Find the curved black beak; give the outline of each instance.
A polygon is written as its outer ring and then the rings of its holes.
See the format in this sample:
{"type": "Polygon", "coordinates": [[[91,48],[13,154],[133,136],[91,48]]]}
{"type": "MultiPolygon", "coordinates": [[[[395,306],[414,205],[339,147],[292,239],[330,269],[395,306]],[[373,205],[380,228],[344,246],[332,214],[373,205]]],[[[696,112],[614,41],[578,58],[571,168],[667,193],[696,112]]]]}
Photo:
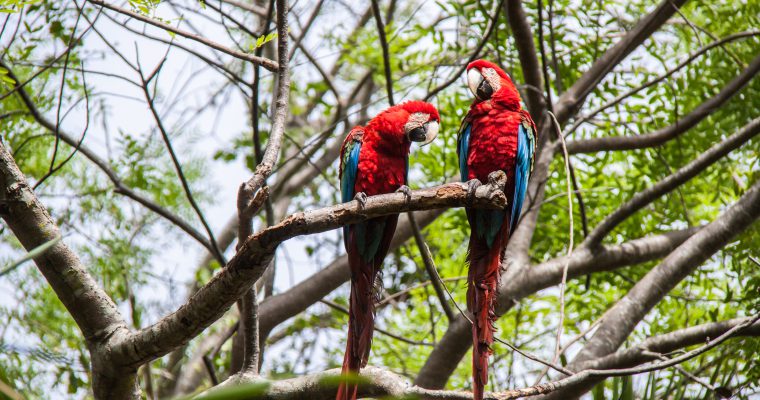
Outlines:
{"type": "Polygon", "coordinates": [[[408,137],[410,141],[417,142],[422,142],[426,141],[426,128],[425,126],[421,126],[411,130],[408,134],[408,137]]]}
{"type": "Polygon", "coordinates": [[[482,100],[486,100],[490,99],[493,93],[493,89],[487,80],[483,79],[477,89],[476,94],[477,97],[482,100]]]}

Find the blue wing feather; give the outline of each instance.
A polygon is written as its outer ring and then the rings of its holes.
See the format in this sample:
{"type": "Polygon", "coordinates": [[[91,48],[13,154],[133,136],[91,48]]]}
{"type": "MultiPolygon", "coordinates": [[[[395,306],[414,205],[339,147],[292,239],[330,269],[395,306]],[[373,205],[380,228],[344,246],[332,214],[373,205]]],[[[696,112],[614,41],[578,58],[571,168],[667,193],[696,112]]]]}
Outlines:
{"type": "Polygon", "coordinates": [[[459,161],[460,173],[461,181],[464,182],[468,181],[468,173],[467,160],[469,152],[469,146],[471,130],[471,123],[465,122],[460,132],[457,143],[457,152],[459,161]]]}
{"type": "Polygon", "coordinates": [[[533,136],[532,130],[521,123],[518,130],[518,144],[515,169],[515,186],[514,197],[512,203],[512,208],[510,226],[510,230],[513,231],[519,218],[528,185],[530,175],[534,149],[533,136]]]}
{"type": "MultiPolygon", "coordinates": [[[[359,157],[362,143],[357,140],[350,140],[345,146],[342,163],[342,166],[340,179],[341,189],[341,202],[347,202],[353,200],[355,196],[355,186],[358,170],[359,157]]],[[[344,244],[348,247],[349,226],[347,225],[343,227],[344,239],[344,244]]]]}

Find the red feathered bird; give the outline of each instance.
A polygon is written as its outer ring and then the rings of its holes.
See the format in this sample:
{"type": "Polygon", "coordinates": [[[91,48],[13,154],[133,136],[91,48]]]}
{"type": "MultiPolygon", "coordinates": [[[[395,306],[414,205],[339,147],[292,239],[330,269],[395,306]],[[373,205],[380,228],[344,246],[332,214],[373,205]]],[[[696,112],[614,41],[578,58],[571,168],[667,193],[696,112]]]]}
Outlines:
{"type": "MultiPolygon", "coordinates": [[[[426,102],[410,101],[389,108],[379,114],[366,125],[353,128],[345,139],[341,151],[340,177],[342,201],[346,202],[355,198],[361,202],[368,196],[409,190],[407,186],[408,158],[411,142],[420,142],[424,145],[432,141],[437,134],[440,120],[438,112],[434,106],[426,102]]],[[[347,346],[342,369],[343,373],[358,373],[359,369],[366,366],[370,350],[375,318],[375,290],[383,260],[386,255],[397,224],[397,214],[373,219],[344,227],[344,242],[351,271],[351,284],[347,346]]],[[[336,399],[341,400],[356,399],[358,387],[354,384],[340,384],[336,399]]]]}
{"type": "Polygon", "coordinates": [[[528,112],[522,109],[518,91],[507,74],[495,64],[484,60],[476,60],[467,66],[468,86],[476,98],[462,124],[458,139],[458,151],[461,179],[467,181],[474,179],[485,182],[491,172],[500,170],[506,172],[507,180],[505,191],[509,204],[505,210],[486,210],[465,208],[471,229],[468,258],[469,266],[467,300],[467,308],[473,315],[473,391],[475,400],[482,399],[484,388],[488,380],[488,359],[493,341],[495,316],[494,310],[503,253],[520,215],[533,163],[536,138],[535,126],[528,112]]]}

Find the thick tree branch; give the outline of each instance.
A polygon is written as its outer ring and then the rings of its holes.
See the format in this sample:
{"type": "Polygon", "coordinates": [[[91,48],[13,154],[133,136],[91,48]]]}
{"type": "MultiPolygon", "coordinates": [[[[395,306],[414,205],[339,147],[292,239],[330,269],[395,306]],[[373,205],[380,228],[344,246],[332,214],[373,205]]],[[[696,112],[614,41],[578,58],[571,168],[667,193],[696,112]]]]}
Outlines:
{"type": "MultiPolygon", "coordinates": [[[[740,324],[745,323],[752,318],[738,318],[730,320],[703,324],[648,338],[635,346],[585,363],[585,368],[596,369],[627,368],[659,359],[652,354],[668,354],[685,347],[708,343],[740,324]]],[[[760,336],[760,323],[756,322],[742,331],[742,336],[760,336]]]]}
{"type": "Polygon", "coordinates": [[[664,24],[687,0],[663,0],[656,9],[643,18],[616,44],[605,52],[557,101],[554,106],[555,113],[559,122],[563,124],[573,115],[588,95],[608,73],[664,24]]]}
{"type": "Polygon", "coordinates": [[[749,64],[747,68],[731,81],[717,94],[701,104],[688,114],[671,126],[646,134],[634,136],[618,136],[576,140],[568,142],[568,150],[571,154],[588,153],[603,151],[628,150],[652,147],[662,144],[686,132],[718,109],[727,101],[740,91],[760,70],[760,54],[749,64]]]}
{"type": "Polygon", "coordinates": [[[111,4],[101,0],[87,0],[88,2],[114,11],[132,18],[168,31],[183,37],[200,43],[214,49],[239,59],[257,64],[271,71],[278,71],[278,64],[272,60],[246,53],[233,49],[227,47],[203,37],[171,26],[163,22],[152,19],[143,15],[111,4]]]}
{"type": "MultiPolygon", "coordinates": [[[[625,376],[659,370],[674,366],[693,358],[710,350],[732,337],[760,335],[760,324],[757,323],[759,316],[702,325],[673,332],[648,339],[637,346],[627,351],[630,355],[621,352],[605,360],[606,369],[586,369],[561,380],[529,387],[486,394],[483,398],[491,400],[509,400],[550,393],[574,387],[585,382],[613,376],[625,376]],[[638,367],[619,368],[623,365],[637,365],[656,359],[652,354],[662,354],[662,352],[653,353],[650,348],[672,351],[704,341],[708,334],[714,334],[717,338],[698,348],[674,358],[638,367]],[[647,357],[635,357],[639,354],[647,354],[647,357]]],[[[262,379],[244,380],[230,379],[218,388],[211,390],[208,394],[219,393],[235,384],[248,383],[251,396],[255,392],[260,399],[282,400],[300,398],[331,400],[335,395],[336,387],[340,370],[335,369],[285,380],[273,381],[262,379]]],[[[388,396],[402,398],[410,397],[433,400],[469,400],[473,398],[470,392],[427,389],[409,385],[405,378],[380,368],[370,366],[362,369],[358,398],[372,398],[388,396]]],[[[235,392],[244,394],[245,389],[239,387],[235,392]]]]}
{"type": "MultiPolygon", "coordinates": [[[[602,323],[592,337],[569,365],[569,369],[578,370],[584,368],[585,363],[613,353],[626,339],[640,321],[667,293],[717,251],[728,243],[737,235],[753,224],[760,215],[760,182],[757,182],[732,206],[721,214],[712,222],[682,244],[638,282],[626,295],[604,314],[602,323]]],[[[563,398],[578,395],[589,389],[592,382],[562,393],[563,398]]]]}
{"type": "Polygon", "coordinates": [[[638,193],[598,224],[587,237],[582,245],[589,247],[594,247],[600,244],[606,235],[627,218],[661,196],[675,189],[707,168],[760,133],[760,117],[749,123],[736,133],[707,150],[692,161],[656,184],[638,193]]]}
{"type": "Polygon", "coordinates": [[[624,100],[649,87],[663,81],[688,65],[700,56],[706,53],[712,48],[724,45],[726,43],[736,40],[760,35],[760,31],[746,31],[727,36],[719,40],[713,42],[703,47],[696,51],[676,66],[670,69],[665,73],[650,81],[616,97],[608,102],[585,114],[581,117],[576,119],[571,127],[567,129],[565,135],[569,135],[577,129],[582,124],[608,108],[618,104],[624,100]]]}
{"type": "Polygon", "coordinates": [[[481,186],[472,202],[468,201],[466,183],[453,183],[431,188],[413,191],[409,199],[403,192],[369,197],[363,207],[357,200],[321,209],[294,214],[278,224],[250,237],[222,271],[203,287],[175,312],[165,317],[155,324],[132,334],[112,347],[113,358],[123,365],[137,366],[163,355],[190,340],[215,321],[259,278],[271,260],[277,247],[284,241],[297,236],[322,232],[375,217],[409,211],[456,207],[465,205],[483,208],[503,208],[506,204],[506,198],[501,190],[489,184],[481,186]]]}
{"type": "MultiPolygon", "coordinates": [[[[605,246],[593,251],[585,247],[580,247],[570,256],[562,256],[525,269],[519,274],[509,274],[503,278],[499,290],[496,313],[502,316],[520,300],[543,289],[560,284],[564,267],[568,266],[568,279],[575,279],[590,273],[613,270],[657,259],[665,256],[696,232],[698,227],[686,230],[670,232],[660,235],[636,239],[619,245],[605,246]]],[[[419,373],[414,383],[423,387],[438,389],[442,388],[470,347],[471,326],[468,320],[461,315],[452,321],[444,335],[422,369],[425,373],[419,373]],[[437,349],[446,349],[445,353],[437,349]]]]}
{"type": "MultiPolygon", "coordinates": [[[[62,240],[34,260],[38,267],[82,331],[86,340],[90,344],[101,342],[118,330],[126,330],[127,326],[110,297],[102,290],[79,259],[62,240]]],[[[44,206],[40,203],[5,146],[0,141],[0,215],[25,249],[29,251],[62,235],[44,206]]]]}
{"type": "MultiPolygon", "coordinates": [[[[135,398],[137,394],[136,369],[115,368],[109,363],[107,347],[110,341],[125,336],[129,328],[112,300],[98,285],[78,258],[62,240],[34,259],[38,268],[75,321],[83,334],[91,354],[93,391],[98,398],[124,397],[135,398]]],[[[60,232],[45,208],[38,200],[28,183],[4,145],[0,144],[0,215],[27,251],[60,237],[60,232]]]]}

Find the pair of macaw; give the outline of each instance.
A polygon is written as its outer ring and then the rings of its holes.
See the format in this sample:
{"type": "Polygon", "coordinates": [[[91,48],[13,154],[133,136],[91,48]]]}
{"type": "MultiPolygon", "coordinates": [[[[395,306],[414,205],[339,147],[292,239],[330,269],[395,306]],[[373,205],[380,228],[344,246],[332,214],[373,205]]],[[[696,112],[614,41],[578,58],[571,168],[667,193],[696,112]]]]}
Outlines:
{"type": "MultiPolygon", "coordinates": [[[[495,303],[503,254],[520,215],[533,163],[536,140],[536,128],[529,114],[521,107],[519,94],[509,76],[494,63],[478,59],[467,66],[467,83],[475,98],[460,128],[457,149],[462,181],[469,181],[471,191],[492,172],[500,170],[506,172],[507,184],[505,191],[509,204],[503,211],[465,208],[471,228],[468,258],[469,264],[467,306],[473,317],[473,390],[475,399],[482,399],[484,387],[488,379],[488,358],[494,335],[495,303]]],[[[362,201],[367,196],[403,191],[407,193],[408,157],[411,142],[430,143],[437,135],[440,119],[438,112],[432,104],[418,101],[410,101],[390,108],[380,113],[365,126],[352,129],[342,145],[340,170],[342,201],[346,202],[356,198],[362,201]]],[[[367,364],[374,326],[376,289],[380,270],[395,230],[398,216],[393,214],[344,227],[344,242],[352,272],[347,346],[343,364],[343,373],[356,373],[367,364]]],[[[357,399],[357,385],[344,383],[339,386],[337,400],[357,399]]]]}

